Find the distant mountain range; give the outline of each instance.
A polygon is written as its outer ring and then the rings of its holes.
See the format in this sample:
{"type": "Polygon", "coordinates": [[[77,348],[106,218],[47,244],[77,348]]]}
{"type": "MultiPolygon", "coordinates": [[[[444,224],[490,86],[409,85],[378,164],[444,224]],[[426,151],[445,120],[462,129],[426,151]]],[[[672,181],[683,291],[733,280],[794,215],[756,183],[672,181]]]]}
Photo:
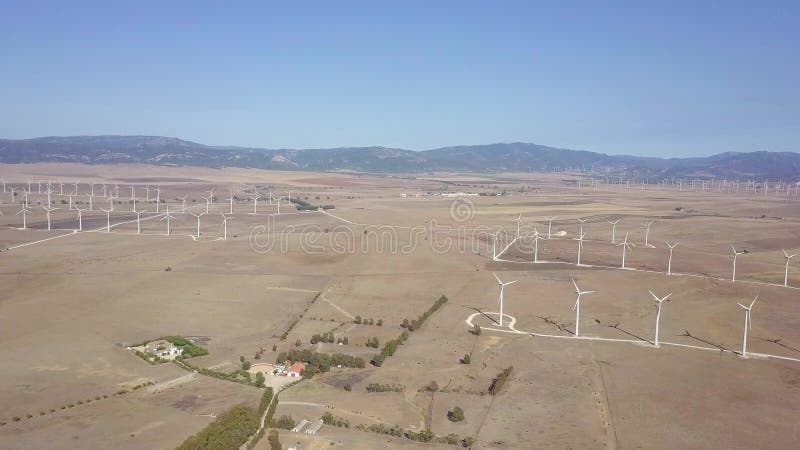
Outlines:
{"type": "Polygon", "coordinates": [[[131,163],[215,167],[237,167],[279,170],[344,171],[380,173],[458,172],[487,173],[509,171],[520,172],[577,169],[602,173],[663,179],[678,177],[745,179],[779,179],[791,181],[800,179],[800,154],[791,152],[724,153],[706,157],[680,158],[662,158],[608,155],[594,152],[555,148],[529,143],[509,143],[447,147],[424,151],[377,147],[356,147],[317,149],[270,149],[224,146],[209,146],[174,138],[151,136],[75,136],[71,137],[47,137],[19,140],[0,140],[0,163],[66,162],[92,164],[108,164],[131,163]]]}

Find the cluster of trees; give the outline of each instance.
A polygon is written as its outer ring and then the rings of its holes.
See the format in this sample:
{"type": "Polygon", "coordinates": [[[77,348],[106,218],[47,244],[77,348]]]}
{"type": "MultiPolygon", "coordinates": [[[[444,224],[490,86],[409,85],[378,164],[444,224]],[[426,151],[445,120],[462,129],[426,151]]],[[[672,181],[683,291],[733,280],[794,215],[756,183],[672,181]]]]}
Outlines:
{"type": "Polygon", "coordinates": [[[270,422],[270,426],[274,427],[288,430],[292,430],[296,426],[296,422],[291,416],[287,415],[281,415],[278,419],[274,419],[270,422]]]}
{"type": "Polygon", "coordinates": [[[442,295],[433,305],[416,319],[410,321],[407,319],[403,319],[401,326],[409,330],[410,331],[414,331],[420,327],[430,316],[444,305],[448,300],[446,296],[442,295]]]}
{"type": "Polygon", "coordinates": [[[448,420],[452,422],[460,422],[464,420],[464,415],[463,411],[460,407],[456,406],[452,411],[448,411],[447,416],[448,420]]]}
{"type": "Polygon", "coordinates": [[[281,363],[287,360],[304,362],[306,367],[302,375],[307,378],[311,378],[314,374],[328,372],[332,366],[340,366],[354,368],[365,368],[365,362],[362,358],[341,354],[331,354],[321,353],[306,349],[302,350],[297,350],[293,349],[288,352],[283,352],[279,354],[276,362],[281,363]]]}
{"type": "Polygon", "coordinates": [[[350,422],[346,419],[336,416],[329,412],[325,412],[322,416],[321,419],[323,422],[325,424],[342,428],[350,428],[350,422]]]}
{"type": "Polygon", "coordinates": [[[254,359],[259,360],[263,354],[266,350],[265,348],[261,347],[260,349],[256,351],[254,355],[254,359]]]}
{"type": "MultiPolygon", "coordinates": [[[[300,211],[311,211],[321,209],[334,209],[335,205],[330,204],[326,205],[314,205],[308,202],[299,198],[295,197],[288,200],[296,205],[296,209],[300,211]]],[[[305,197],[307,201],[308,197],[305,197]]]]}
{"type": "Polygon", "coordinates": [[[367,340],[365,345],[368,347],[377,348],[379,347],[379,341],[377,337],[373,337],[373,338],[367,340]]]}
{"type": "Polygon", "coordinates": [[[407,386],[400,384],[389,384],[371,383],[366,386],[366,392],[404,392],[407,386]]]}
{"type": "Polygon", "coordinates": [[[513,366],[509,366],[501,372],[494,378],[490,384],[488,391],[491,395],[496,395],[502,388],[505,384],[509,378],[513,369],[513,366]]]}
{"type": "Polygon", "coordinates": [[[321,334],[315,334],[311,336],[310,343],[315,344],[319,342],[328,343],[334,343],[335,340],[333,331],[321,334]]]}
{"type": "Polygon", "coordinates": [[[373,325],[382,326],[383,324],[383,320],[379,319],[376,321],[372,318],[367,319],[363,318],[359,315],[357,315],[354,319],[354,323],[361,325],[373,325]]]}
{"type": "Polygon", "coordinates": [[[461,361],[462,364],[469,365],[471,362],[471,358],[470,354],[465,354],[461,361]]]}
{"type": "Polygon", "coordinates": [[[392,356],[396,351],[398,347],[404,343],[408,338],[408,333],[404,330],[399,337],[395,339],[388,341],[384,346],[380,353],[373,358],[371,362],[374,366],[379,367],[382,365],[386,358],[392,356]]]}
{"type": "Polygon", "coordinates": [[[208,355],[207,349],[193,343],[184,337],[180,336],[168,336],[160,338],[169,342],[183,350],[179,358],[187,358],[208,355]]]}
{"type": "Polygon", "coordinates": [[[225,450],[239,447],[246,443],[248,439],[259,427],[259,418],[257,412],[253,409],[242,405],[238,405],[223,413],[213,422],[196,434],[187,438],[176,450],[225,450]]]}

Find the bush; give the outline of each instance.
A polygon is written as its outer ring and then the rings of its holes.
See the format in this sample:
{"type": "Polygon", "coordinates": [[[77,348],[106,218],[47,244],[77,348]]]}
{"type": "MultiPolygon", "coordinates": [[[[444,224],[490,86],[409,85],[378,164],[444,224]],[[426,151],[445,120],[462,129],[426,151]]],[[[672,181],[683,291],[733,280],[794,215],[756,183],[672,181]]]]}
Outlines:
{"type": "Polygon", "coordinates": [[[469,365],[471,361],[471,358],[469,354],[465,354],[465,355],[462,360],[462,363],[466,365],[469,365]]]}
{"type": "Polygon", "coordinates": [[[279,436],[277,431],[275,430],[271,430],[268,436],[268,440],[270,444],[270,449],[273,450],[282,450],[282,446],[279,440],[279,436]]]}
{"type": "Polygon", "coordinates": [[[477,324],[474,324],[473,328],[472,333],[477,336],[481,335],[482,329],[481,331],[481,327],[477,324]]]}
{"type": "Polygon", "coordinates": [[[264,387],[265,383],[265,378],[262,372],[258,372],[256,375],[256,386],[260,388],[264,387]]]}
{"type": "Polygon", "coordinates": [[[284,429],[288,430],[292,430],[296,425],[296,424],[292,417],[288,415],[281,415],[278,419],[271,422],[272,427],[284,429]]]}
{"type": "Polygon", "coordinates": [[[464,415],[463,411],[460,407],[456,406],[452,411],[448,411],[447,415],[448,419],[452,422],[460,422],[464,420],[464,415]]]}

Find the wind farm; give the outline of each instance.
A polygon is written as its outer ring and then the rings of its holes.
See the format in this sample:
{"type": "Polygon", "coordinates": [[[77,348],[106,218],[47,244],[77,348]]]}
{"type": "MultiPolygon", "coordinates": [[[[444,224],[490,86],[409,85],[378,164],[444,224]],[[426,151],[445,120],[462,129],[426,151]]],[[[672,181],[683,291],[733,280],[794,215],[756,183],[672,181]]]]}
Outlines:
{"type": "Polygon", "coordinates": [[[3,374],[4,386],[37,385],[37,390],[3,389],[0,402],[11,407],[0,421],[0,436],[11,436],[24,447],[35,447],[66,431],[81,437],[87,448],[102,448],[106,428],[119,430],[120,448],[175,447],[238,403],[257,405],[262,389],[255,386],[259,366],[314,353],[360,358],[365,367],[334,367],[287,385],[285,376],[266,374],[265,383],[281,393],[276,415],[316,420],[327,411],[350,422],[350,428],[326,424],[316,436],[282,431],[307,446],[340,442],[374,447],[387,438],[396,447],[417,445],[418,433],[429,429],[433,437],[425,446],[491,448],[501,441],[506,448],[549,447],[647,447],[655,435],[677,447],[718,443],[723,446],[791,446],[797,375],[800,371],[800,333],[794,323],[800,291],[794,258],[800,243],[791,231],[800,219],[798,200],[731,188],[721,191],[689,182],[620,183],[582,172],[501,174],[495,177],[446,174],[400,180],[374,176],[307,172],[157,167],[138,177],[138,167],[57,164],[26,171],[15,165],[0,166],[7,187],[0,208],[0,257],[7,261],[1,304],[6,318],[0,337],[13,345],[0,347],[0,356],[11,363],[3,374]],[[208,349],[208,355],[150,365],[126,349],[150,338],[181,335],[208,349]],[[741,430],[700,427],[697,418],[710,414],[743,424],[741,430]],[[734,411],[721,405],[755,394],[760,412],[734,411]],[[491,381],[512,365],[511,377],[502,390],[489,392],[491,381]],[[404,333],[408,336],[391,356],[378,358],[384,347],[404,333]],[[453,406],[461,407],[467,420],[457,424],[446,419],[453,406]],[[686,411],[685,403],[702,393],[713,398],[686,411]],[[379,424],[398,426],[398,435],[375,433],[379,424]],[[531,421],[540,425],[543,438],[525,433],[531,421]],[[377,385],[403,391],[374,393],[377,385]],[[675,425],[667,430],[653,425],[665,420],[675,425]],[[708,385],[700,372],[721,381],[708,385]],[[330,333],[333,343],[312,338],[330,333]],[[728,382],[744,375],[751,383],[728,382]],[[165,432],[180,423],[184,432],[165,432]],[[680,444],[690,433],[695,444],[680,444]],[[762,413],[777,419],[759,422],[762,413]]]}

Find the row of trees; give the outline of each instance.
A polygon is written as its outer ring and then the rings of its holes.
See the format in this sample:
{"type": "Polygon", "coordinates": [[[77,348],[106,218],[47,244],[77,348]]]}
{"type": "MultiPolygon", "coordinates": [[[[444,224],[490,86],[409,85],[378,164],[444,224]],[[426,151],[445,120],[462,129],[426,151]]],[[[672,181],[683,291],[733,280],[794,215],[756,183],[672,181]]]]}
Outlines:
{"type": "Polygon", "coordinates": [[[503,387],[506,383],[510,376],[514,366],[509,366],[501,372],[494,378],[490,384],[488,391],[491,395],[496,395],[503,387]]]}
{"type": "Polygon", "coordinates": [[[321,334],[315,334],[311,336],[310,343],[315,344],[319,342],[328,343],[334,343],[335,341],[334,335],[332,331],[325,333],[321,334]]]}
{"type": "Polygon", "coordinates": [[[361,315],[356,315],[354,319],[354,323],[361,325],[373,325],[382,326],[383,324],[383,320],[379,318],[376,322],[373,318],[366,319],[362,319],[361,315]]]}
{"type": "Polygon", "coordinates": [[[416,319],[410,321],[407,319],[403,319],[401,326],[407,329],[412,332],[421,327],[424,322],[435,312],[443,306],[448,300],[446,296],[442,295],[433,305],[416,319]]]}
{"type": "Polygon", "coordinates": [[[401,384],[389,384],[371,383],[366,386],[366,391],[371,393],[376,392],[405,392],[406,386],[401,384]]]}
{"type": "Polygon", "coordinates": [[[373,358],[371,362],[374,366],[379,367],[382,365],[386,358],[392,356],[396,351],[399,346],[406,342],[409,336],[407,332],[403,331],[398,338],[388,341],[384,346],[380,353],[373,358]]]}
{"type": "Polygon", "coordinates": [[[367,347],[378,348],[379,346],[379,341],[377,337],[373,337],[373,338],[367,340],[365,344],[367,347]]]}

